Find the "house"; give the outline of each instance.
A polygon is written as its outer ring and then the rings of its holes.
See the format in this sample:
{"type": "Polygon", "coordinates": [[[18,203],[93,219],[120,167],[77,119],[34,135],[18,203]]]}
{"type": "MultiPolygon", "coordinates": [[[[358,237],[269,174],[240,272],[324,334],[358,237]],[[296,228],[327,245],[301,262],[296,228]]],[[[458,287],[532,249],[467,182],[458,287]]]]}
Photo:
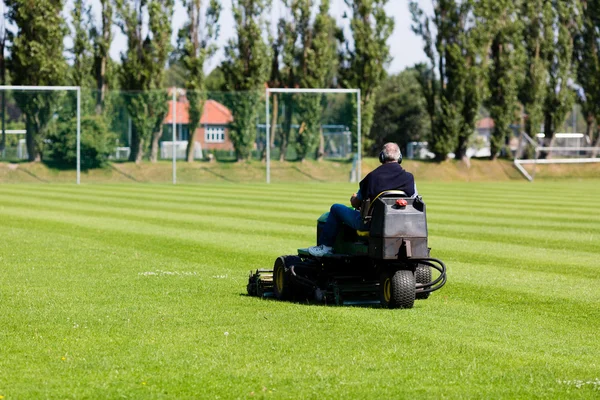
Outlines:
{"type": "Polygon", "coordinates": [[[476,129],[478,136],[483,136],[488,144],[490,141],[490,137],[495,125],[493,119],[489,117],[485,117],[477,121],[476,125],[476,129]]]}
{"type": "MultiPolygon", "coordinates": [[[[233,119],[231,111],[222,104],[214,100],[206,100],[199,126],[196,130],[196,134],[194,140],[198,143],[198,147],[203,150],[221,150],[232,151],[234,147],[229,135],[229,126],[233,119]]],[[[190,136],[189,127],[189,103],[186,97],[184,90],[178,90],[178,97],[176,105],[176,113],[175,117],[176,129],[176,142],[187,142],[190,136]]],[[[172,136],[173,110],[173,101],[170,99],[168,113],[164,121],[164,130],[162,140],[167,141],[171,141],[172,136]]]]}

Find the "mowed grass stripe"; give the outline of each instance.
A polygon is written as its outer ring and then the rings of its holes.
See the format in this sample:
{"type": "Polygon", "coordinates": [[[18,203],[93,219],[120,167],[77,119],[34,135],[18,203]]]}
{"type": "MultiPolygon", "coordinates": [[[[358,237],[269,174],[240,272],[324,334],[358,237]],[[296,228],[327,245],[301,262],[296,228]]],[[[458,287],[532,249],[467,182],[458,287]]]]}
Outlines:
{"type": "MultiPolygon", "coordinates": [[[[194,197],[196,198],[186,200],[174,195],[164,196],[149,194],[141,196],[129,195],[124,195],[117,193],[104,193],[101,198],[96,194],[89,194],[75,193],[71,194],[55,193],[45,193],[34,195],[38,198],[60,200],[71,202],[102,202],[115,204],[134,205],[138,204],[143,205],[168,207],[172,209],[181,209],[190,210],[195,206],[210,206],[215,205],[221,207],[226,204],[233,210],[240,208],[268,209],[272,211],[283,210],[289,212],[290,208],[300,210],[314,210],[316,206],[323,208],[326,202],[319,202],[311,201],[309,197],[294,197],[286,198],[286,204],[282,204],[281,196],[278,198],[267,194],[260,197],[225,197],[221,195],[194,197]]],[[[14,191],[1,193],[7,196],[12,195],[16,197],[26,197],[36,192],[24,190],[26,191],[12,190],[14,191]]],[[[196,211],[202,212],[201,208],[196,211]]]]}
{"type": "Polygon", "coordinates": [[[231,209],[214,204],[210,206],[184,205],[176,208],[159,203],[144,203],[138,204],[133,201],[106,202],[101,200],[90,202],[83,201],[76,203],[43,199],[20,198],[7,200],[0,194],[0,212],[10,213],[10,208],[30,209],[32,212],[53,210],[57,212],[85,214],[89,215],[100,214],[109,217],[152,221],[163,224],[190,223],[199,222],[198,229],[202,228],[202,221],[209,225],[216,226],[221,221],[231,221],[235,226],[244,227],[252,227],[243,223],[249,221],[255,222],[254,227],[263,226],[268,223],[283,224],[287,226],[301,227],[314,226],[315,216],[320,211],[287,213],[281,212],[270,212],[266,209],[253,207],[246,205],[231,209]]]}

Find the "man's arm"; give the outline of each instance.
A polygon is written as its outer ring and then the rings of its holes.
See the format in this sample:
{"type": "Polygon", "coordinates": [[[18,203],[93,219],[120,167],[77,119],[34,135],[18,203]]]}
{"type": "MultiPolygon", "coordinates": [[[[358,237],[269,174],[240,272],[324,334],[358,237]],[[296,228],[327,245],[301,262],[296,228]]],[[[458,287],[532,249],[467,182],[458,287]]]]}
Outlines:
{"type": "Polygon", "coordinates": [[[359,193],[355,193],[351,196],[350,201],[351,205],[356,209],[360,209],[362,204],[362,196],[360,190],[360,188],[358,192],[359,193]]]}

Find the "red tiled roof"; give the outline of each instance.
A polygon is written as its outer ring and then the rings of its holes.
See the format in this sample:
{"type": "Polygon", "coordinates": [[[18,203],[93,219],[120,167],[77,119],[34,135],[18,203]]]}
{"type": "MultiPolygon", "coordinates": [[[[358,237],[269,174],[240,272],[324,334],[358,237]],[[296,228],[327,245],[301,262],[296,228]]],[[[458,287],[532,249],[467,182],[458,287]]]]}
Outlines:
{"type": "MultiPolygon", "coordinates": [[[[205,103],[203,113],[199,124],[220,125],[227,125],[233,121],[233,117],[231,111],[222,104],[214,100],[207,100],[205,103]]],[[[176,115],[175,122],[178,124],[189,124],[189,103],[185,97],[180,97],[176,105],[176,115]]],[[[164,124],[171,124],[173,120],[172,112],[173,108],[172,100],[168,102],[169,108],[167,116],[165,117],[164,124]]]]}
{"type": "Polygon", "coordinates": [[[485,117],[487,118],[483,118],[478,121],[477,120],[476,127],[478,129],[493,129],[495,125],[493,119],[489,117],[485,117]]]}

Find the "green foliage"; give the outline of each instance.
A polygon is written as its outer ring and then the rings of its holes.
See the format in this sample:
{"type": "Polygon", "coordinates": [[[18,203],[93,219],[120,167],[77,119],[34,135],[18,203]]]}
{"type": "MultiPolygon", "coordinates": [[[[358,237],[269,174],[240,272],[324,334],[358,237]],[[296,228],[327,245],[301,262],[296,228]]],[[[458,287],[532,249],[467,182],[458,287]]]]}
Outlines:
{"type": "Polygon", "coordinates": [[[375,109],[376,118],[372,126],[370,135],[377,147],[381,147],[387,142],[397,142],[405,152],[406,144],[411,141],[423,141],[430,130],[425,98],[420,92],[421,88],[418,79],[419,70],[413,69],[407,69],[398,74],[391,76],[384,81],[377,95],[377,103],[375,109]]]}
{"type": "Polygon", "coordinates": [[[265,0],[233,0],[232,9],[236,26],[237,37],[231,39],[225,49],[225,60],[222,65],[222,70],[225,77],[225,90],[243,92],[235,96],[230,96],[227,105],[231,108],[234,118],[230,126],[230,136],[233,142],[237,159],[242,160],[249,158],[256,138],[256,128],[257,108],[262,94],[258,91],[263,88],[269,73],[269,49],[262,37],[263,14],[267,9],[268,5],[265,0]]]}
{"type": "MultiPolygon", "coordinates": [[[[344,87],[361,89],[361,133],[363,149],[368,152],[374,152],[373,141],[369,136],[373,122],[376,99],[376,93],[385,76],[385,66],[390,62],[389,46],[387,42],[394,28],[394,18],[387,15],[384,8],[389,0],[344,0],[351,11],[350,24],[354,46],[352,47],[346,42],[345,50],[341,53],[340,72],[341,83],[344,87]]],[[[356,135],[358,121],[353,117],[352,132],[356,135]]]]}
{"type": "Polygon", "coordinates": [[[490,95],[486,102],[491,118],[495,121],[494,129],[490,138],[490,150],[492,159],[495,159],[505,144],[506,140],[512,136],[511,124],[515,121],[515,115],[518,108],[518,91],[520,83],[525,55],[522,43],[523,39],[522,34],[523,29],[521,25],[519,4],[513,0],[499,1],[492,0],[488,3],[490,7],[486,12],[488,31],[492,40],[490,55],[489,79],[488,84],[490,95]]]}
{"type": "Polygon", "coordinates": [[[90,88],[94,86],[92,73],[93,67],[93,56],[92,51],[93,49],[90,34],[92,27],[92,22],[91,5],[87,4],[86,0],[74,0],[73,7],[71,13],[73,29],[72,33],[73,41],[73,47],[69,50],[73,58],[73,64],[71,68],[71,79],[73,86],[80,86],[83,88],[90,88]]]}
{"type": "Polygon", "coordinates": [[[545,3],[543,10],[544,39],[548,47],[546,58],[548,73],[548,81],[546,87],[546,93],[544,105],[544,130],[547,140],[552,139],[557,128],[562,125],[567,114],[571,110],[575,97],[574,89],[569,86],[576,77],[576,66],[573,62],[573,39],[581,23],[581,15],[580,2],[576,0],[565,0],[545,3]]]}
{"type": "Polygon", "coordinates": [[[600,181],[469,183],[419,182],[419,191],[426,201],[432,255],[448,263],[448,285],[408,310],[390,310],[373,307],[330,307],[245,297],[248,270],[272,267],[275,258],[314,243],[316,218],[334,202],[345,202],[356,186],[348,184],[299,184],[110,185],[34,184],[4,185],[0,191],[0,252],[4,262],[0,276],[0,319],[3,355],[0,359],[0,394],[7,399],[60,398],[190,398],[357,399],[390,398],[597,399],[600,351],[598,314],[600,275],[598,268],[600,224],[600,181]],[[578,199],[557,207],[553,194],[567,191],[578,199]]]}
{"type": "Polygon", "coordinates": [[[522,32],[525,54],[524,67],[524,78],[522,84],[519,89],[519,100],[523,106],[527,117],[525,120],[525,131],[531,138],[540,131],[542,125],[543,115],[543,105],[546,94],[545,90],[547,78],[546,55],[549,49],[543,35],[544,27],[542,12],[545,2],[544,0],[522,1],[520,19],[521,17],[523,32],[522,32]]]}
{"type": "MultiPolygon", "coordinates": [[[[326,88],[331,84],[334,74],[337,69],[336,36],[338,29],[334,19],[329,14],[329,0],[322,1],[312,26],[310,25],[312,0],[304,0],[296,3],[300,11],[297,26],[301,46],[296,51],[296,57],[298,84],[299,88],[326,88]]],[[[317,94],[301,94],[296,97],[300,127],[296,142],[296,151],[300,160],[304,160],[309,154],[313,154],[318,143],[321,132],[322,110],[323,95],[317,94]]]]}
{"type": "MultiPolygon", "coordinates": [[[[96,168],[104,166],[108,160],[108,156],[114,152],[116,139],[116,135],[110,131],[101,116],[85,116],[81,118],[81,135],[80,146],[81,168],[84,169],[96,168]]],[[[50,142],[49,147],[49,154],[55,163],[66,167],[75,168],[77,159],[76,144],[76,132],[75,128],[77,123],[76,117],[67,121],[63,121],[59,122],[56,130],[49,135],[50,142]]]]}
{"type": "Polygon", "coordinates": [[[164,78],[164,69],[170,51],[171,19],[173,13],[174,1],[146,0],[131,5],[125,0],[116,0],[116,8],[119,19],[118,24],[128,41],[127,51],[121,55],[122,62],[121,87],[125,90],[134,92],[125,96],[126,105],[132,121],[132,138],[130,160],[140,163],[150,141],[152,148],[151,157],[152,161],[156,161],[158,150],[158,140],[162,134],[162,123],[168,110],[168,95],[166,91],[157,90],[163,88],[164,78]],[[144,22],[148,18],[147,35],[142,35],[145,30],[144,22]],[[135,93],[135,91],[146,91],[143,93],[135,93]]]}
{"type": "MultiPolygon", "coordinates": [[[[33,3],[27,0],[6,0],[9,21],[17,27],[17,32],[12,43],[9,67],[13,85],[51,86],[64,84],[67,70],[67,65],[63,55],[63,41],[67,30],[65,22],[61,14],[64,2],[60,0],[40,0],[33,3]]],[[[26,137],[29,161],[42,161],[43,141],[46,137],[48,125],[53,114],[58,94],[34,92],[30,93],[19,92],[14,94],[16,100],[20,108],[25,115],[27,133],[26,137]]]]}
{"type": "Polygon", "coordinates": [[[419,78],[426,101],[431,123],[431,134],[428,141],[430,149],[439,161],[446,159],[448,153],[454,151],[458,158],[464,158],[469,140],[474,131],[477,115],[483,94],[482,88],[485,81],[485,66],[487,41],[485,28],[480,25],[473,23],[473,19],[482,18],[478,14],[473,2],[461,2],[453,0],[434,1],[434,13],[432,21],[420,8],[417,2],[411,0],[410,7],[413,20],[412,30],[424,39],[424,49],[430,64],[429,68],[419,65],[420,76],[419,78]],[[436,28],[435,38],[430,27],[431,22],[436,28]]]}
{"type": "Polygon", "coordinates": [[[582,3],[582,24],[580,32],[576,35],[574,43],[574,61],[577,65],[577,80],[583,92],[579,99],[586,122],[588,136],[593,140],[594,126],[600,119],[600,60],[599,56],[600,48],[600,1],[596,0],[587,0],[582,3]]]}
{"type": "Polygon", "coordinates": [[[114,63],[110,57],[109,52],[113,37],[112,35],[113,15],[113,4],[112,0],[100,0],[101,8],[101,24],[98,28],[95,24],[90,31],[90,35],[93,45],[93,67],[96,90],[96,114],[101,114],[109,104],[107,103],[108,99],[107,91],[111,87],[116,87],[115,82],[111,82],[117,74],[116,73],[114,63]]]}
{"type": "Polygon", "coordinates": [[[187,161],[191,163],[194,159],[195,134],[202,115],[206,98],[206,81],[204,73],[204,63],[215,54],[217,47],[214,42],[218,38],[219,28],[218,21],[221,10],[221,5],[218,0],[211,0],[207,8],[205,20],[205,27],[201,26],[201,0],[187,0],[186,5],[190,19],[184,28],[179,33],[180,42],[181,62],[186,72],[186,80],[185,85],[189,107],[189,136],[187,150],[187,161]]]}

